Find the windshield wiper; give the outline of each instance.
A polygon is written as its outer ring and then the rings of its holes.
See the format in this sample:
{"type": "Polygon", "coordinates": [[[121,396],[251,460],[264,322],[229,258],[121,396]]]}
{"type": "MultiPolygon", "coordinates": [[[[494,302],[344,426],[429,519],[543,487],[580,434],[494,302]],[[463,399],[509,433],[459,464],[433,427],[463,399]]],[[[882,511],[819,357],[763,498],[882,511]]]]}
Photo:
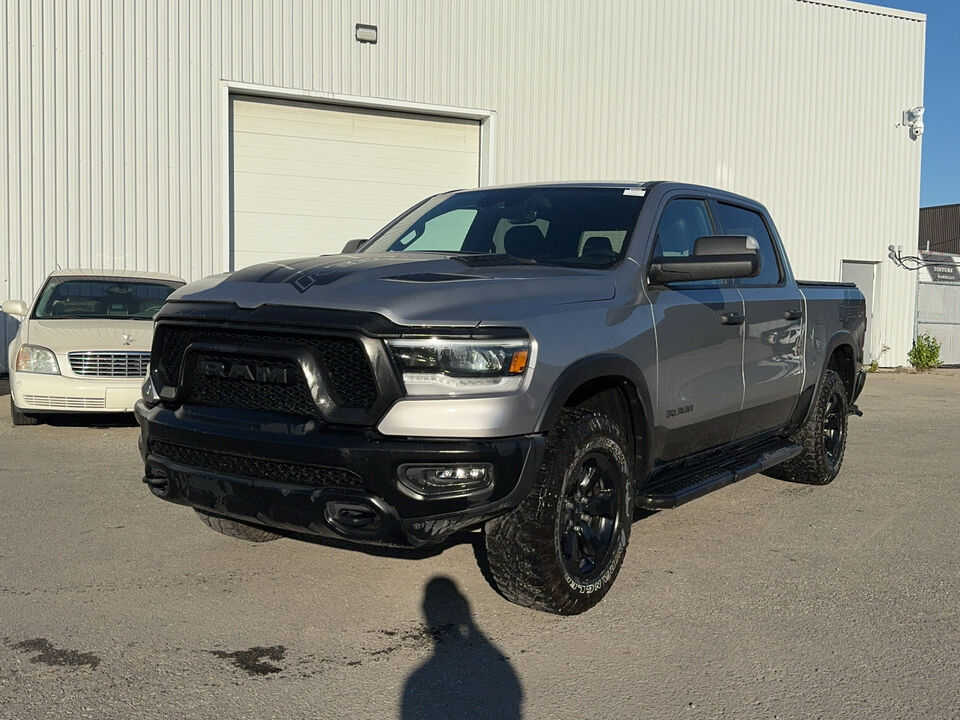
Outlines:
{"type": "Polygon", "coordinates": [[[532,265],[541,264],[536,259],[520,257],[504,253],[462,253],[453,256],[452,259],[456,260],[468,266],[473,267],[491,265],[516,264],[523,264],[532,265]]]}

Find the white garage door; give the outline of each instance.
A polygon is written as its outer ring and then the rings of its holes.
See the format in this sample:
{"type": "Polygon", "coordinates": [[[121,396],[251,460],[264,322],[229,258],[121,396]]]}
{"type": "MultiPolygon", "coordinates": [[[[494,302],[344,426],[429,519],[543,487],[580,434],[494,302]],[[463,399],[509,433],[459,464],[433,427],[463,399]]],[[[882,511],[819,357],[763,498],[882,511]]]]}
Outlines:
{"type": "Polygon", "coordinates": [[[237,97],[232,100],[232,165],[231,169],[233,228],[232,262],[235,269],[264,261],[340,252],[346,240],[368,237],[399,213],[430,194],[454,188],[477,187],[479,180],[480,127],[478,121],[362,109],[351,107],[237,97]]]}

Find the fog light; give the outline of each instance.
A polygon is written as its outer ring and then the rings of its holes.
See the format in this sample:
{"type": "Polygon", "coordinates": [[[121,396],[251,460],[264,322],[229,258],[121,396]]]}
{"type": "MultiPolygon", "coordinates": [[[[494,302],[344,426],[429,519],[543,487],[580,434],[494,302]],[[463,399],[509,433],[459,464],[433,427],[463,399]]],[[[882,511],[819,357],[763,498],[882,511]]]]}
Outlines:
{"type": "Polygon", "coordinates": [[[466,463],[451,465],[441,464],[419,465],[406,464],[399,467],[399,478],[402,487],[419,496],[428,496],[433,497],[451,495],[467,494],[488,488],[493,484],[493,466],[489,463],[466,463]]]}

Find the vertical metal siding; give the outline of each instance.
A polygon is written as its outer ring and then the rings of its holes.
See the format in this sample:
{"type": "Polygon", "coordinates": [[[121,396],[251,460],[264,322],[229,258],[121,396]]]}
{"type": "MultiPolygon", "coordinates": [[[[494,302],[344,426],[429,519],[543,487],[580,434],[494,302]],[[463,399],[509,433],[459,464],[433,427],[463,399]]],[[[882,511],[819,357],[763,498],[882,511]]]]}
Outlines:
{"type": "MultiPolygon", "coordinates": [[[[920,147],[898,123],[902,110],[922,103],[923,17],[837,0],[735,0],[707,3],[696,0],[492,0],[454,3],[447,0],[78,0],[8,0],[1,9],[0,142],[5,143],[0,173],[0,296],[29,298],[55,265],[168,270],[192,280],[224,269],[223,223],[221,81],[491,110],[497,113],[493,163],[497,183],[553,179],[679,179],[717,185],[755,197],[767,204],[778,224],[799,276],[837,280],[841,259],[884,260],[888,244],[911,245],[917,226],[920,147]],[[352,38],[357,21],[379,25],[379,43],[362,46],[352,38]]],[[[890,346],[881,363],[902,364],[911,341],[915,277],[884,263],[877,298],[882,343],[890,346]]],[[[4,315],[5,340],[12,338],[14,323],[4,315]]]]}

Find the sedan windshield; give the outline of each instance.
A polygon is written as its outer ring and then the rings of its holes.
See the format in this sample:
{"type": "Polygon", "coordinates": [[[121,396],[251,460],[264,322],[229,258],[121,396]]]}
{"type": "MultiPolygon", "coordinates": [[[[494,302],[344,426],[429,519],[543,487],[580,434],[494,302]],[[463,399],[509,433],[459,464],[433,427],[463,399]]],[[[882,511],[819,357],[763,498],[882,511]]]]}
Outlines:
{"type": "Polygon", "coordinates": [[[55,277],[50,279],[40,295],[33,316],[38,319],[83,318],[135,319],[150,320],[160,308],[165,300],[181,283],[151,281],[117,278],[55,277]]]}
{"type": "Polygon", "coordinates": [[[409,211],[379,233],[362,251],[371,253],[406,251],[490,255],[530,262],[572,266],[601,267],[612,265],[622,257],[644,199],[638,191],[619,187],[597,187],[560,186],[510,188],[448,193],[432,197],[409,211]]]}

